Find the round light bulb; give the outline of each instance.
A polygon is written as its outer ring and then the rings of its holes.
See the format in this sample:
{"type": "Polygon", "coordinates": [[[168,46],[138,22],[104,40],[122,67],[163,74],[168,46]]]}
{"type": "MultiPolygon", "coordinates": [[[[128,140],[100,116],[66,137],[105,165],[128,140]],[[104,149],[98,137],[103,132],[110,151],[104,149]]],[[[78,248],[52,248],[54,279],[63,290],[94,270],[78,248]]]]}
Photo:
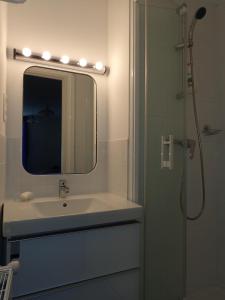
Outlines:
{"type": "Polygon", "coordinates": [[[22,53],[25,57],[29,57],[33,54],[32,53],[31,49],[27,48],[23,48],[22,53]]]}
{"type": "Polygon", "coordinates": [[[104,69],[104,66],[102,62],[97,62],[95,65],[96,70],[101,71],[104,69]]]}
{"type": "Polygon", "coordinates": [[[47,61],[49,61],[50,60],[52,56],[50,52],[46,51],[44,51],[42,55],[42,58],[47,61]]]}
{"type": "Polygon", "coordinates": [[[70,62],[70,58],[67,56],[65,55],[61,57],[60,62],[64,64],[68,64],[70,62]]]}
{"type": "Polygon", "coordinates": [[[83,58],[79,60],[79,65],[82,67],[86,67],[87,65],[87,60],[84,58],[83,58]]]}

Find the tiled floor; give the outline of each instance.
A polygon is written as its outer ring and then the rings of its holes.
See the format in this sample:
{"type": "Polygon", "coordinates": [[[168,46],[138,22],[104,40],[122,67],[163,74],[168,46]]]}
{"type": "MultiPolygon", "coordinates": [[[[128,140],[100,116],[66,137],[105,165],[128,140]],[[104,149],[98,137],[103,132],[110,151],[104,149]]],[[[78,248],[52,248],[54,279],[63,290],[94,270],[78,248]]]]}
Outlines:
{"type": "Polygon", "coordinates": [[[224,289],[217,287],[212,287],[199,291],[196,292],[187,296],[184,300],[225,300],[225,289],[224,289]]]}

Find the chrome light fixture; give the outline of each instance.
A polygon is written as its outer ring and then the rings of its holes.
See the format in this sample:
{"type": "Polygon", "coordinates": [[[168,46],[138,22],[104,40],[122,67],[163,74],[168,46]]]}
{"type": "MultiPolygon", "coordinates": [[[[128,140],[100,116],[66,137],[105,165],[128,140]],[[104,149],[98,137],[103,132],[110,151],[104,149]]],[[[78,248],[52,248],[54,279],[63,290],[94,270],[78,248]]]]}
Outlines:
{"type": "Polygon", "coordinates": [[[18,4],[22,4],[26,2],[26,0],[0,0],[1,1],[3,1],[9,3],[18,4]]]}
{"type": "Polygon", "coordinates": [[[61,57],[55,56],[52,55],[49,51],[45,51],[42,53],[33,52],[31,49],[26,47],[21,50],[13,48],[15,49],[12,50],[8,49],[8,57],[20,61],[25,61],[33,63],[43,64],[53,66],[60,67],[60,66],[67,69],[76,70],[81,72],[84,71],[88,73],[93,73],[101,75],[107,75],[109,72],[109,67],[105,66],[102,62],[99,61],[95,63],[90,63],[84,58],[78,59],[80,60],[73,59],[66,55],[62,55],[61,57]]]}

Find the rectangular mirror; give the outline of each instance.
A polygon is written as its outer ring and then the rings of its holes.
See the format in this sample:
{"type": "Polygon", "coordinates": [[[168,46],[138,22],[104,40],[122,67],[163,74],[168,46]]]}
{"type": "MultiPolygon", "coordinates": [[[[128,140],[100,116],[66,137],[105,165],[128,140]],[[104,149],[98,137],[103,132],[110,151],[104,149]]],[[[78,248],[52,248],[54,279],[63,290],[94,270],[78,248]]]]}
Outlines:
{"type": "Polygon", "coordinates": [[[95,167],[97,160],[97,91],[96,84],[93,78],[87,75],[40,67],[30,67],[24,72],[23,91],[23,137],[22,154],[23,165],[26,171],[34,175],[59,174],[83,174],[91,172],[95,167]]]}

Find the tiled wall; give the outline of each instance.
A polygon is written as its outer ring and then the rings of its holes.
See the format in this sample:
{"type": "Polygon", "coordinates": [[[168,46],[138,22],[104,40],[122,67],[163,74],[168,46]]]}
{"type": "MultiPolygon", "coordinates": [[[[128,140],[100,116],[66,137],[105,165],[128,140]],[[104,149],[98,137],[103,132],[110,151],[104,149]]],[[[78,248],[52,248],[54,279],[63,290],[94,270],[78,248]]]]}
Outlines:
{"type": "Polygon", "coordinates": [[[107,144],[108,150],[107,148],[107,153],[108,157],[107,162],[108,175],[107,182],[107,190],[113,193],[120,195],[124,197],[127,197],[127,172],[128,156],[127,158],[128,150],[128,140],[119,140],[115,141],[109,141],[107,144]]]}
{"type": "MultiPolygon", "coordinates": [[[[208,137],[203,137],[204,158],[205,166],[206,196],[206,207],[203,215],[198,221],[192,222],[188,222],[187,251],[187,286],[188,290],[200,289],[205,287],[219,284],[218,271],[218,267],[221,263],[218,264],[218,249],[221,253],[221,244],[222,240],[219,237],[220,227],[218,217],[221,211],[219,206],[224,197],[223,189],[224,183],[224,141],[225,135],[224,131],[220,135],[208,137]]],[[[218,33],[224,29],[218,27],[218,12],[219,6],[213,4],[213,1],[199,1],[194,0],[188,1],[189,15],[191,19],[197,8],[203,5],[207,7],[207,17],[199,22],[196,27],[194,49],[194,57],[196,80],[197,85],[196,89],[197,103],[201,129],[202,131],[204,125],[209,125],[213,128],[224,129],[224,98],[222,95],[221,82],[224,90],[224,84],[220,72],[220,67],[225,68],[225,63],[220,62],[219,55],[220,43],[218,33]]],[[[199,159],[199,152],[196,148],[195,157],[193,161],[187,160],[187,191],[188,211],[191,216],[200,210],[201,203],[201,183],[199,159]]],[[[189,95],[187,99],[186,121],[187,127],[187,137],[196,139],[193,115],[192,98],[189,90],[189,95]]],[[[220,257],[225,261],[225,250],[220,257]]],[[[225,246],[225,236],[223,232],[223,243],[225,246]]],[[[221,214],[224,216],[225,208],[221,214]]],[[[224,20],[225,10],[222,19],[224,20]]]]}
{"type": "Polygon", "coordinates": [[[217,7],[216,11],[217,15],[216,20],[217,18],[216,27],[217,25],[216,31],[218,35],[217,51],[218,55],[217,63],[218,67],[217,72],[219,79],[219,89],[221,101],[222,109],[221,108],[222,126],[223,132],[220,139],[220,166],[219,173],[221,175],[218,181],[217,185],[220,184],[221,188],[221,193],[219,198],[217,226],[218,226],[217,232],[218,238],[217,261],[217,274],[219,285],[225,287],[225,230],[224,232],[225,224],[225,187],[224,183],[225,179],[225,167],[224,169],[225,161],[224,155],[225,151],[225,115],[225,5],[224,1],[220,1],[221,3],[217,7]]]}
{"type": "Polygon", "coordinates": [[[21,143],[21,139],[8,139],[7,168],[7,197],[10,198],[17,199],[22,192],[27,191],[33,192],[36,197],[51,196],[58,196],[58,183],[59,179],[64,178],[67,180],[71,194],[80,194],[106,192],[108,191],[126,197],[127,187],[127,140],[107,142],[98,142],[98,159],[96,167],[93,171],[88,174],[82,175],[53,175],[51,176],[47,175],[37,176],[29,174],[23,168],[21,160],[22,158],[21,143]]]}

